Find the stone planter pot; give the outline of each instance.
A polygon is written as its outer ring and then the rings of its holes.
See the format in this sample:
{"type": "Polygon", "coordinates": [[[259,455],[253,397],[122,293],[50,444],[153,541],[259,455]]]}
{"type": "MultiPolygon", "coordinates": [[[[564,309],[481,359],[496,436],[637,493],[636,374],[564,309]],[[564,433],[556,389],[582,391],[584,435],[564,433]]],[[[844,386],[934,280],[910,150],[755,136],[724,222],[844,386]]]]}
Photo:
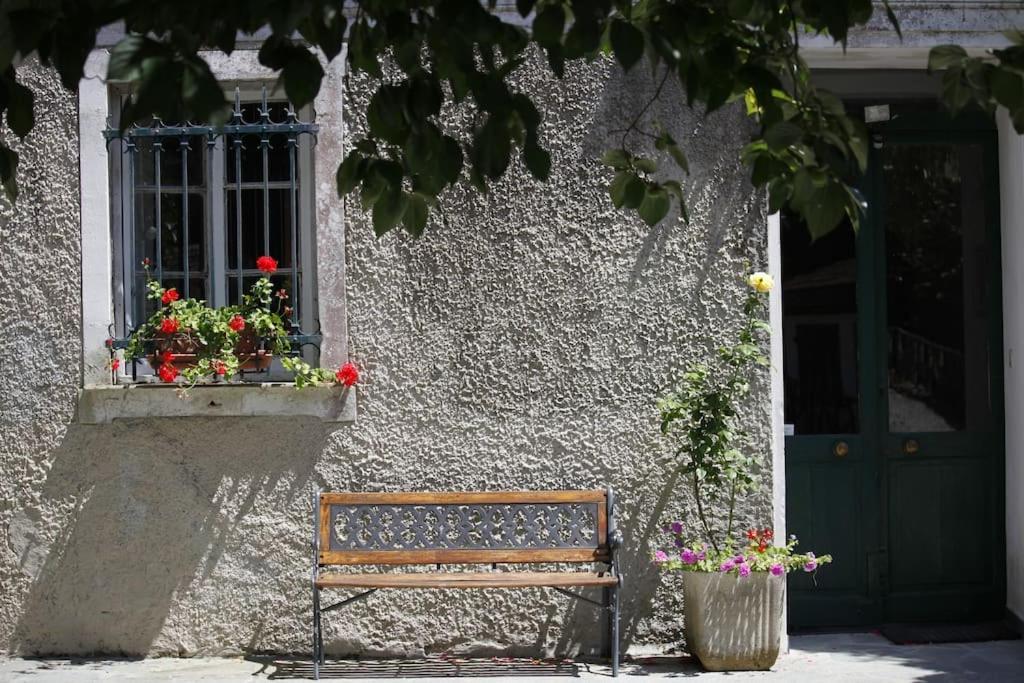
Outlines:
{"type": "Polygon", "coordinates": [[[682,573],[685,611],[684,630],[688,650],[708,671],[768,670],[775,662],[779,653],[785,590],[785,576],[773,576],[767,572],[755,572],[744,578],[731,574],[686,571],[682,573]]]}

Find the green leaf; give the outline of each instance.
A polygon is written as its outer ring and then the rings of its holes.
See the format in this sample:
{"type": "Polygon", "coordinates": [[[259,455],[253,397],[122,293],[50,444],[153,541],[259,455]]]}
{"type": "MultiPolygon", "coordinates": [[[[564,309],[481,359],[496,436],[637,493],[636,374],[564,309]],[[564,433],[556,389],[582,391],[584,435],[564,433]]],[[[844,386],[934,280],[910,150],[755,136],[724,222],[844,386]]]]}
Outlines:
{"type": "Polygon", "coordinates": [[[548,62],[553,72],[558,78],[562,78],[564,74],[565,55],[561,45],[551,45],[547,50],[548,62]]]}
{"type": "Polygon", "coordinates": [[[840,183],[832,181],[828,183],[823,187],[815,188],[805,202],[802,213],[813,239],[817,239],[827,234],[837,226],[845,213],[848,196],[844,188],[840,183]]]}
{"type": "Polygon", "coordinates": [[[137,75],[139,63],[146,55],[151,55],[157,52],[157,44],[146,36],[135,34],[131,34],[121,39],[111,51],[107,71],[109,80],[131,80],[137,75]]]}
{"type": "Polygon", "coordinates": [[[763,137],[771,150],[782,150],[799,141],[803,135],[803,130],[797,125],[789,121],[780,121],[767,128],[763,137]]]}
{"type": "Polygon", "coordinates": [[[992,73],[990,82],[993,95],[998,102],[1009,110],[1014,111],[1024,106],[1024,79],[1017,73],[1004,68],[997,67],[992,73]]]}
{"type": "Polygon", "coordinates": [[[367,120],[371,134],[393,144],[403,145],[409,133],[409,127],[404,115],[405,93],[405,88],[394,85],[381,85],[371,98],[367,111],[367,120]]]}
{"type": "Polygon", "coordinates": [[[639,208],[644,200],[647,189],[647,184],[634,174],[629,173],[624,193],[623,206],[629,209],[635,209],[639,208]]]}
{"type": "Polygon", "coordinates": [[[289,60],[282,70],[281,75],[286,94],[291,103],[298,109],[312,102],[319,91],[324,74],[323,68],[314,54],[304,48],[300,48],[293,52],[289,60]]]}
{"type": "Polygon", "coordinates": [[[362,172],[365,167],[365,160],[358,151],[352,150],[339,166],[336,174],[337,190],[340,197],[346,195],[354,190],[362,178],[362,172]]]}
{"type": "Polygon", "coordinates": [[[516,0],[516,8],[520,15],[525,18],[532,12],[537,0],[516,0]]]}
{"type": "Polygon", "coordinates": [[[890,4],[890,0],[882,0],[882,3],[885,10],[886,16],[896,33],[898,38],[902,41],[903,37],[901,27],[897,18],[890,4]]]}
{"type": "Polygon", "coordinates": [[[551,158],[550,154],[536,143],[528,138],[523,150],[523,157],[525,165],[532,175],[539,180],[546,181],[550,175],[551,165],[551,158]]]}
{"type": "Polygon", "coordinates": [[[7,89],[7,123],[11,130],[19,137],[24,138],[34,126],[34,116],[33,111],[34,95],[32,91],[14,80],[5,78],[7,89]]]}
{"type": "Polygon", "coordinates": [[[448,183],[455,183],[458,179],[462,171],[464,159],[461,147],[455,139],[449,136],[444,136],[439,159],[439,168],[442,178],[448,183]]]}
{"type": "Polygon", "coordinates": [[[408,204],[406,208],[402,219],[403,224],[407,231],[415,237],[421,236],[426,226],[429,213],[429,207],[426,200],[419,194],[414,193],[408,196],[408,204]]]}
{"type": "Polygon", "coordinates": [[[544,6],[535,17],[532,28],[534,40],[539,44],[546,47],[561,44],[564,32],[565,22],[565,11],[561,5],[550,4],[544,6]]]}
{"type": "Polygon", "coordinates": [[[378,58],[373,31],[365,19],[356,23],[351,29],[349,39],[349,61],[355,69],[364,71],[377,78],[381,78],[383,74],[378,58]]]}
{"type": "Polygon", "coordinates": [[[624,149],[618,148],[615,148],[605,151],[602,157],[602,163],[611,167],[617,170],[621,170],[630,168],[630,156],[624,149]]]}
{"type": "Polygon", "coordinates": [[[657,163],[652,159],[641,157],[635,157],[633,160],[633,166],[638,169],[647,173],[655,173],[657,170],[657,163]]]}
{"type": "Polygon", "coordinates": [[[474,137],[472,153],[472,163],[475,169],[488,178],[497,179],[504,173],[510,160],[511,150],[511,143],[508,130],[503,117],[492,114],[474,137]]]}
{"type": "Polygon", "coordinates": [[[667,193],[663,188],[653,185],[648,187],[638,210],[640,216],[648,226],[654,226],[666,216],[670,208],[671,203],[667,193]]]}
{"type": "Polygon", "coordinates": [[[631,178],[636,177],[625,171],[619,171],[613,179],[609,187],[609,192],[613,205],[616,209],[620,208],[624,205],[626,193],[626,188],[631,178]]]}
{"type": "Polygon", "coordinates": [[[0,182],[2,182],[8,200],[12,203],[16,200],[18,194],[18,190],[16,182],[17,168],[19,160],[18,154],[4,145],[0,144],[0,182]]]}
{"type": "Polygon", "coordinates": [[[639,61],[643,55],[644,49],[644,34],[632,24],[616,17],[611,23],[610,34],[611,44],[617,59],[622,66],[627,71],[639,61]]]}
{"type": "Polygon", "coordinates": [[[404,192],[399,189],[392,188],[385,191],[373,205],[372,220],[374,232],[379,237],[391,230],[401,221],[408,205],[408,200],[404,192]]]}
{"type": "Polygon", "coordinates": [[[964,48],[957,45],[940,45],[932,48],[929,53],[928,66],[928,71],[940,70],[961,64],[968,56],[964,48]]]}

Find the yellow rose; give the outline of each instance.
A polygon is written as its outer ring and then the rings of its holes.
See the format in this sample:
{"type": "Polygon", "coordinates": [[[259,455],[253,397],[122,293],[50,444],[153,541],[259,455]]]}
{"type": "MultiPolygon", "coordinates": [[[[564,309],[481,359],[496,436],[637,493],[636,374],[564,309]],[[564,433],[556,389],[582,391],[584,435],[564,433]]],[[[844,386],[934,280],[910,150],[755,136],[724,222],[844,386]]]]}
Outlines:
{"type": "Polygon", "coordinates": [[[774,285],[773,278],[768,274],[760,271],[751,274],[747,280],[748,285],[758,292],[761,293],[765,293],[770,292],[774,285]]]}

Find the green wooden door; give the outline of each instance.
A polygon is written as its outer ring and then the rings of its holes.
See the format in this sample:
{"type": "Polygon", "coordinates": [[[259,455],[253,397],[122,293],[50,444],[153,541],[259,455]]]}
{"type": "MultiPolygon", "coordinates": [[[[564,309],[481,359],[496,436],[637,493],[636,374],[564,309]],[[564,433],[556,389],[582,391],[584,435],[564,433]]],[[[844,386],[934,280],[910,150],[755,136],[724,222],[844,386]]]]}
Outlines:
{"type": "Polygon", "coordinates": [[[858,235],[847,226],[813,243],[799,223],[783,220],[783,330],[786,401],[787,527],[806,548],[833,553],[836,562],[816,575],[790,578],[790,623],[794,626],[848,626],[909,621],[958,621],[997,617],[1004,605],[1002,398],[997,176],[995,133],[988,121],[951,122],[937,116],[904,116],[874,128],[869,171],[860,185],[871,207],[858,235]]]}

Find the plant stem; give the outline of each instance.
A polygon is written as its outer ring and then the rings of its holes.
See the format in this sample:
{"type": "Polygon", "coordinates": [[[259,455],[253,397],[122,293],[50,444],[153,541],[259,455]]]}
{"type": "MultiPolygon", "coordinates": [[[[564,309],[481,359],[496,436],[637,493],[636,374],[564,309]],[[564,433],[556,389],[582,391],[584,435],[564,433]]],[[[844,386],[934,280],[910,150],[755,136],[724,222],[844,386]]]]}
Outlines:
{"type": "Polygon", "coordinates": [[[726,538],[727,541],[732,538],[733,530],[733,525],[734,509],[736,497],[736,486],[735,481],[731,485],[728,518],[726,538]]]}
{"type": "Polygon", "coordinates": [[[716,553],[719,551],[718,545],[711,527],[707,520],[702,504],[698,477],[696,471],[693,471],[693,477],[694,491],[699,517],[709,540],[716,553]]]}

